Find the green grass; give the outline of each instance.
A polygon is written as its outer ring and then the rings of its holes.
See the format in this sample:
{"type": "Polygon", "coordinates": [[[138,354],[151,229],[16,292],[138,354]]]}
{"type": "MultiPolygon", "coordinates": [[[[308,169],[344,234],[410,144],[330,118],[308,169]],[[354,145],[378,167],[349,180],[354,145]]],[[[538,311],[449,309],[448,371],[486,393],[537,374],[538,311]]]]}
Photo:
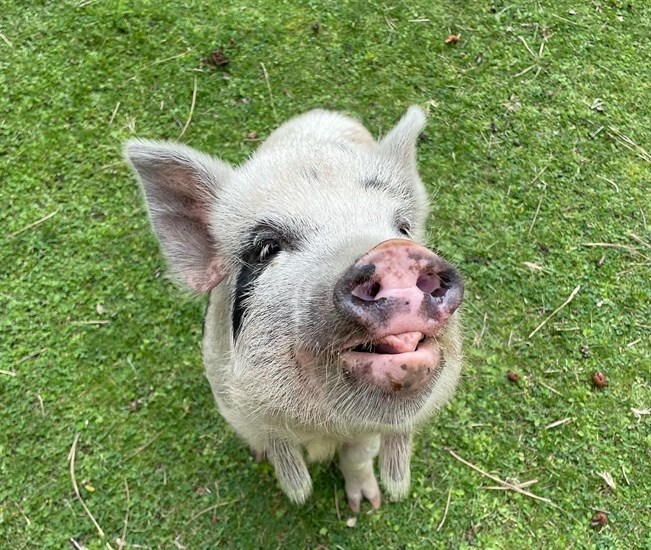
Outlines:
{"type": "Polygon", "coordinates": [[[651,409],[651,250],[632,236],[651,243],[651,9],[644,0],[536,1],[257,2],[99,2],[25,2],[5,0],[0,16],[0,383],[0,548],[66,548],[72,539],[89,548],[117,548],[126,523],[126,548],[226,548],[651,548],[651,416],[635,417],[631,409],[651,409]],[[419,151],[422,175],[432,190],[431,243],[459,266],[466,279],[467,368],[455,401],[421,431],[415,443],[411,496],[401,503],[386,503],[378,513],[361,515],[355,529],[347,528],[342,479],[334,466],[313,468],[314,495],[302,509],[291,505],[278,488],[269,464],[256,464],[218,414],[202,371],[199,346],[203,303],[189,300],[165,278],[165,266],[149,227],[137,187],[120,158],[121,142],[132,136],[176,139],[189,116],[194,78],[197,82],[196,105],[183,141],[237,164],[256,148],[246,133],[265,137],[280,121],[317,105],[344,110],[361,117],[375,135],[388,129],[411,103],[430,106],[431,120],[419,151]],[[528,489],[562,509],[510,492],[485,489],[496,484],[453,458],[448,449],[498,477],[516,482],[539,480],[528,489]],[[106,535],[101,539],[73,492],[67,455],[78,433],[75,470],[82,497],[106,535]],[[231,61],[226,67],[208,67],[201,60],[215,49],[222,49],[231,61]],[[531,338],[527,336],[579,286],[576,297],[531,338]],[[596,509],[608,511],[610,523],[601,530],[589,528],[596,509]],[[609,380],[603,391],[593,388],[591,375],[599,369],[609,380]],[[598,473],[610,472],[617,486],[610,490],[598,473]],[[450,32],[462,34],[456,46],[443,43],[450,32]],[[616,244],[622,248],[587,247],[595,242],[616,244]],[[521,376],[515,384],[505,378],[510,369],[521,376]],[[549,423],[568,418],[568,423],[547,430],[549,423]],[[50,213],[56,213],[38,225],[20,231],[50,213]],[[270,96],[261,64],[269,74],[270,96]]]}

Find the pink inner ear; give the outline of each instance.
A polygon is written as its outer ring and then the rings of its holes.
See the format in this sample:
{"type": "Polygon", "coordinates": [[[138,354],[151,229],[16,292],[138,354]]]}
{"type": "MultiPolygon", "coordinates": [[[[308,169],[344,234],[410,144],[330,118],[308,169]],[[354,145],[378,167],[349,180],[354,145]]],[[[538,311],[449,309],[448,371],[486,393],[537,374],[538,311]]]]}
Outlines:
{"type": "Polygon", "coordinates": [[[215,258],[207,262],[204,273],[188,273],[184,274],[184,278],[187,285],[193,290],[197,292],[207,292],[219,284],[223,280],[227,273],[222,261],[217,258],[215,258]]]}

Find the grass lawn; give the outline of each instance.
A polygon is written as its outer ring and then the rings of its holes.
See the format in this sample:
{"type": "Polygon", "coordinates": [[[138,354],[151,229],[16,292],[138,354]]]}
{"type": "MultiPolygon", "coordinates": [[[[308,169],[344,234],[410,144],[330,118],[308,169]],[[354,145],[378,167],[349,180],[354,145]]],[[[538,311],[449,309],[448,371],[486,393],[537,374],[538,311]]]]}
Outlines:
{"type": "Polygon", "coordinates": [[[273,2],[24,1],[3,0],[0,18],[0,548],[9,548],[547,548],[651,548],[651,5],[644,0],[539,1],[467,0],[371,2],[278,0],[273,2]],[[190,299],[172,285],[148,222],[137,185],[121,159],[121,144],[131,136],[178,139],[226,160],[241,163],[281,121],[319,105],[359,116],[376,136],[385,131],[414,103],[430,108],[430,124],[419,146],[420,171],[431,191],[430,244],[459,266],[466,280],[465,322],[467,366],[455,400],[420,432],[415,442],[410,498],[367,515],[368,503],[354,528],[348,528],[342,478],[334,466],[313,467],[314,495],[303,508],[292,505],[278,488],[270,465],[256,463],[219,415],[203,374],[199,347],[204,301],[190,299]],[[506,490],[456,457],[537,497],[506,490]],[[203,60],[219,49],[230,62],[218,67],[203,60]],[[608,524],[594,529],[590,522],[597,511],[607,512],[608,524]],[[603,372],[607,385],[596,389],[592,374],[603,372]],[[445,44],[449,34],[461,35],[457,43],[445,44]]]}

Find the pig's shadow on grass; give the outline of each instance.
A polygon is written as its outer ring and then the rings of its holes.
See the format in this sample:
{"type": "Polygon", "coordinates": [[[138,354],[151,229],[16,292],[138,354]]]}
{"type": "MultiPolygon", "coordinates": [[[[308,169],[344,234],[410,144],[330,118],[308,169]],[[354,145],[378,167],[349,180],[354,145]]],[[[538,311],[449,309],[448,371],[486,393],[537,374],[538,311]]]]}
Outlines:
{"type": "Polygon", "coordinates": [[[218,517],[221,532],[233,541],[264,535],[272,540],[284,540],[292,532],[318,532],[325,524],[339,523],[336,512],[338,505],[343,522],[348,514],[342,478],[335,464],[309,464],[314,493],[302,507],[292,504],[280,489],[272,467],[268,462],[255,462],[249,450],[220,415],[203,371],[200,348],[203,305],[195,302],[175,303],[172,292],[169,303],[153,317],[137,310],[136,304],[128,304],[109,324],[87,331],[83,338],[86,358],[97,364],[102,363],[106,384],[112,386],[114,406],[125,419],[106,442],[124,457],[120,464],[140,479],[154,479],[165,473],[166,485],[154,484],[144,490],[157,494],[162,503],[172,498],[170,519],[175,528],[191,521],[186,528],[188,535],[215,532],[214,517],[218,517]],[[206,513],[194,519],[195,515],[213,505],[218,515],[206,513]]]}

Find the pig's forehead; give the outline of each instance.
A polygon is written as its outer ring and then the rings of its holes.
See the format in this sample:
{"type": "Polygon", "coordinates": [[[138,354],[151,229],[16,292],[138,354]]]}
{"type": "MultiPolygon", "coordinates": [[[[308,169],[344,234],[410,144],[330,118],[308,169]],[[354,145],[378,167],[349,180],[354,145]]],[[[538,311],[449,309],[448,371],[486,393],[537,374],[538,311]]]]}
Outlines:
{"type": "Polygon", "coordinates": [[[236,172],[236,177],[224,194],[223,199],[232,209],[251,213],[272,210],[290,215],[304,214],[313,219],[333,217],[337,213],[348,215],[352,212],[363,216],[364,211],[371,215],[393,214],[389,210],[400,204],[402,197],[395,190],[400,183],[401,173],[395,166],[375,154],[362,151],[351,151],[344,148],[332,150],[326,148],[304,151],[298,149],[293,151],[283,151],[254,158],[236,172]]]}
{"type": "Polygon", "coordinates": [[[345,193],[352,199],[370,189],[385,190],[397,184],[402,176],[401,171],[397,165],[377,154],[377,150],[362,150],[334,143],[320,144],[296,144],[291,148],[275,149],[269,153],[255,156],[237,170],[235,178],[225,199],[239,201],[241,196],[247,196],[249,200],[265,202],[279,194],[287,195],[295,202],[301,198],[312,199],[310,202],[345,193]]]}

